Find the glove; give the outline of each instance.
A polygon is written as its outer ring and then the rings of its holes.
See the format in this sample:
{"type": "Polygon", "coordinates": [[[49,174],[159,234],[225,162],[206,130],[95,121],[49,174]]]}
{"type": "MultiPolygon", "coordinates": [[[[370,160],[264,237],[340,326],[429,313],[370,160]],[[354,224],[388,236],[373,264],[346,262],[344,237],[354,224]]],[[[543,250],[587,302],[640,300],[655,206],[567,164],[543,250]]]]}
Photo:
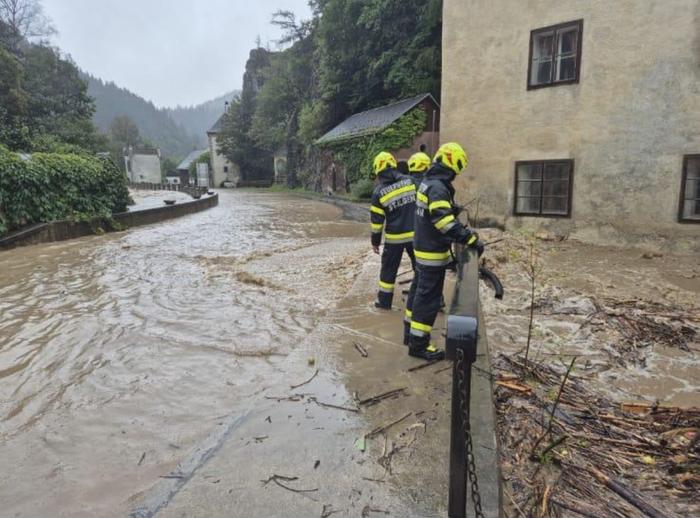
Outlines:
{"type": "Polygon", "coordinates": [[[471,232],[466,239],[465,245],[470,248],[476,249],[478,256],[481,257],[485,250],[485,246],[481,240],[479,239],[479,235],[475,232],[471,232]]]}

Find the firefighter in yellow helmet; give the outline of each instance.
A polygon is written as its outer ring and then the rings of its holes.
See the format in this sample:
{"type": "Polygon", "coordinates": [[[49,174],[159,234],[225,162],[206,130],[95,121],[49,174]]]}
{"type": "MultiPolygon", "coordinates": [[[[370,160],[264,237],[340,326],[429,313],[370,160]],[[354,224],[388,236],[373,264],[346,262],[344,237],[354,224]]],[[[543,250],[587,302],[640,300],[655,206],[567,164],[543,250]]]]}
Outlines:
{"type": "Polygon", "coordinates": [[[424,178],[425,172],[431,167],[431,160],[429,156],[422,151],[411,156],[408,161],[408,169],[411,177],[414,181],[417,189],[424,178]]]}
{"type": "Polygon", "coordinates": [[[381,309],[391,309],[396,278],[404,251],[409,255],[412,263],[414,263],[413,246],[416,192],[416,188],[410,177],[400,174],[397,170],[397,162],[389,152],[381,152],[374,158],[373,168],[376,179],[376,185],[373,192],[370,210],[372,234],[371,241],[373,251],[378,254],[382,237],[384,233],[384,249],[382,254],[379,287],[375,306],[381,309]]]}
{"type": "Polygon", "coordinates": [[[458,143],[447,143],[440,147],[418,190],[416,208],[414,247],[417,265],[406,306],[404,343],[409,346],[409,355],[429,360],[444,359],[444,351],[438,349],[430,342],[431,331],[440,307],[446,268],[451,261],[451,246],[454,241],[477,248],[480,256],[484,248],[477,234],[461,224],[456,216],[457,211],[454,199],[455,192],[452,182],[468,165],[468,155],[458,143]]]}

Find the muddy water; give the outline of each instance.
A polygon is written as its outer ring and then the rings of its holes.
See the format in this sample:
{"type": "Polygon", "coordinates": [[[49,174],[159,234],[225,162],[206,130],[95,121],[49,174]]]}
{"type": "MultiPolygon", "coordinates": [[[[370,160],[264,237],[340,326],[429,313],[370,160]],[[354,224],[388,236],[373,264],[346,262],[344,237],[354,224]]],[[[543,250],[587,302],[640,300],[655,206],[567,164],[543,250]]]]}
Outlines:
{"type": "MultiPolygon", "coordinates": [[[[700,406],[700,273],[697,256],[645,256],[641,250],[603,247],[574,242],[555,243],[535,241],[537,270],[532,352],[535,358],[555,360],[567,365],[573,355],[578,357],[578,373],[588,376],[615,399],[685,406],[700,406]],[[671,333],[680,333],[681,320],[691,335],[682,348],[664,343],[663,336],[643,336],[625,341],[615,327],[614,315],[647,316],[650,321],[668,325],[671,333]],[[608,311],[608,316],[596,316],[596,303],[608,311]]],[[[507,297],[502,301],[484,298],[490,343],[494,353],[523,351],[526,343],[530,302],[530,282],[526,273],[529,243],[520,236],[505,233],[503,242],[490,247],[488,257],[507,289],[507,297]]]]}
{"type": "Polygon", "coordinates": [[[219,207],[203,213],[124,233],[14,250],[0,254],[0,503],[1,516],[123,516],[147,489],[181,460],[184,452],[210,434],[231,411],[287,375],[301,379],[308,366],[288,359],[354,279],[361,251],[366,251],[365,225],[341,220],[339,208],[275,194],[222,193],[219,207]]]}

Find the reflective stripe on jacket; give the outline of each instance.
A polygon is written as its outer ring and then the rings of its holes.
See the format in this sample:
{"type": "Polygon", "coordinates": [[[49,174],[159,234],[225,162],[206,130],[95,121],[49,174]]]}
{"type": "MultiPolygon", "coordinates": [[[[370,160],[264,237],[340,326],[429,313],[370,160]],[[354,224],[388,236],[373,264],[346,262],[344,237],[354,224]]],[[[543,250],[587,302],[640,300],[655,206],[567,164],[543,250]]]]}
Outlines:
{"type": "Polygon", "coordinates": [[[412,242],[414,237],[414,229],[416,189],[412,179],[393,169],[387,169],[378,175],[378,183],[374,190],[370,209],[371,229],[371,241],[374,246],[378,246],[381,242],[382,231],[384,233],[385,244],[399,244],[412,242]]]}
{"type": "Polygon", "coordinates": [[[471,231],[462,225],[456,217],[453,185],[454,173],[440,164],[433,164],[426,174],[417,192],[414,246],[416,262],[425,266],[445,266],[451,262],[450,248],[453,241],[465,243],[471,235],[471,231]]]}

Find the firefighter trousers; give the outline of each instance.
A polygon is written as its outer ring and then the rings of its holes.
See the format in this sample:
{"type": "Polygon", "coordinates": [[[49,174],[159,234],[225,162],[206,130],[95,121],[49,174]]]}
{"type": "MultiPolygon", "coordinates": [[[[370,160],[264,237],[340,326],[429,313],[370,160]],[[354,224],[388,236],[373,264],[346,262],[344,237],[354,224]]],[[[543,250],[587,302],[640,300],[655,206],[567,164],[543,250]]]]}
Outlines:
{"type": "Polygon", "coordinates": [[[404,323],[404,343],[415,349],[425,349],[429,345],[432,328],[442,304],[442,297],[446,270],[446,266],[427,266],[418,264],[416,270],[407,301],[404,323]]]}
{"type": "Polygon", "coordinates": [[[382,252],[379,288],[377,298],[378,305],[383,308],[390,309],[393,301],[394,288],[396,281],[397,273],[405,250],[410,259],[414,270],[415,270],[415,259],[412,243],[403,243],[401,244],[385,244],[382,252]]]}

